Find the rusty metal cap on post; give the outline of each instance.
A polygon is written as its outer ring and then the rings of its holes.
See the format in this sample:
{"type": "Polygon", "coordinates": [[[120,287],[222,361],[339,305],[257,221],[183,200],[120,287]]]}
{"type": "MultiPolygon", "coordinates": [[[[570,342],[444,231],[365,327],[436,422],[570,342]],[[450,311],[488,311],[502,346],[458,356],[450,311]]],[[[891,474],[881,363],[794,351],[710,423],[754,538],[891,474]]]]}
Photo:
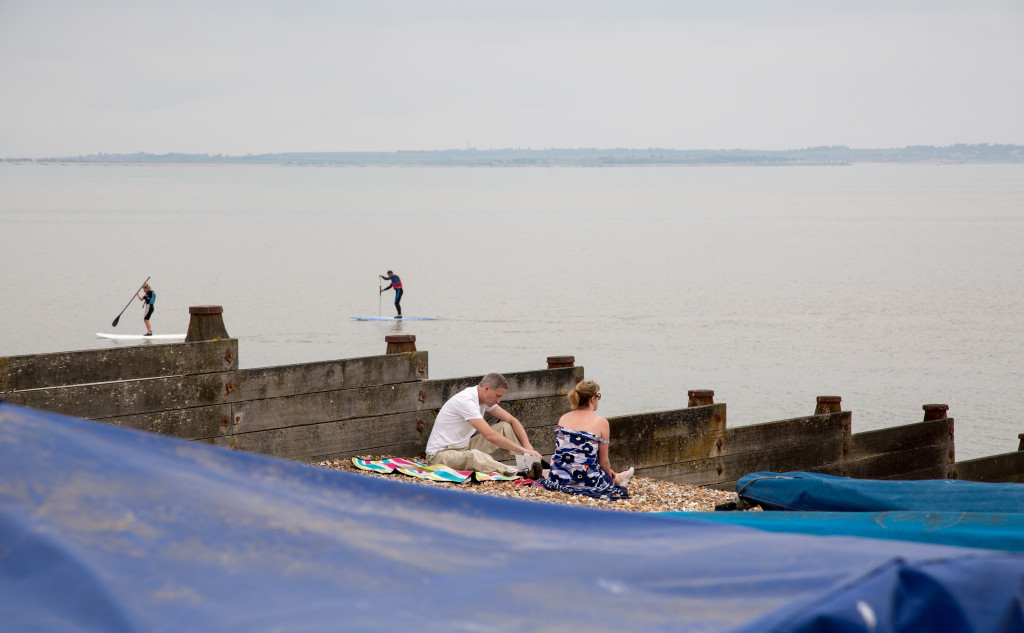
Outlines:
{"type": "Polygon", "coordinates": [[[947,412],[950,407],[946,404],[926,404],[922,406],[924,413],[924,421],[927,421],[943,419],[948,417],[947,412]]]}
{"type": "Polygon", "coordinates": [[[416,335],[385,335],[386,349],[386,354],[409,353],[417,351],[415,342],[416,340],[416,335]]]}
{"type": "Polygon", "coordinates": [[[841,396],[818,396],[816,400],[816,406],[814,415],[821,415],[831,413],[836,413],[841,411],[841,396]]]}
{"type": "Polygon", "coordinates": [[[575,362],[574,356],[570,355],[559,355],[555,356],[547,356],[547,369],[569,367],[573,367],[575,362]]]}
{"type": "Polygon", "coordinates": [[[695,390],[689,390],[688,393],[689,400],[688,407],[705,406],[714,404],[713,398],[714,396],[714,391],[706,389],[697,389],[695,390]]]}

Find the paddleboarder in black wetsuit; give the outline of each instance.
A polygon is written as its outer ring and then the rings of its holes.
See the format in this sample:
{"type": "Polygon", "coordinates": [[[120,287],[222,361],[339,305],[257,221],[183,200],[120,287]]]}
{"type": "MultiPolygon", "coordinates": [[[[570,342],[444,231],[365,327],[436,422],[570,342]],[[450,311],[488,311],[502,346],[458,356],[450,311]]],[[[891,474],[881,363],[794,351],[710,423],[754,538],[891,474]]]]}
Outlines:
{"type": "Polygon", "coordinates": [[[390,270],[388,270],[386,275],[380,275],[381,279],[386,279],[390,281],[389,286],[380,290],[380,293],[393,288],[395,291],[395,298],[394,302],[398,315],[394,318],[402,318],[402,313],[400,303],[403,293],[402,283],[399,277],[390,270]]]}
{"type": "Polygon", "coordinates": [[[152,329],[150,323],[150,319],[155,309],[155,292],[148,283],[145,283],[142,288],[146,292],[141,297],[138,292],[136,294],[137,298],[145,304],[144,322],[147,329],[145,336],[152,336],[152,329]]]}

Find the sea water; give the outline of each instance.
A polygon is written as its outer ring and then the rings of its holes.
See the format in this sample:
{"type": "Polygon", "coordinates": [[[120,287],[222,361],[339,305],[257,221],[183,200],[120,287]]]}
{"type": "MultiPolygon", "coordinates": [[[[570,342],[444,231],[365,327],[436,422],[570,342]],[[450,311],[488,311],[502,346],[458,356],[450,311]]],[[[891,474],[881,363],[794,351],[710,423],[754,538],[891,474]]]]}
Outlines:
{"type": "Polygon", "coordinates": [[[1023,428],[1017,399],[1024,383],[1024,247],[1024,165],[861,165],[826,167],[636,167],[418,168],[201,165],[0,164],[0,303],[0,356],[124,345],[95,337],[96,332],[143,333],[142,308],[131,296],[148,275],[158,298],[152,326],[157,334],[186,331],[189,305],[222,305],[227,332],[239,339],[241,367],[254,367],[383,354],[386,334],[415,334],[417,349],[429,351],[431,378],[543,369],[550,355],[572,355],[602,387],[601,413],[608,416],[686,407],[688,389],[713,389],[716,402],[727,402],[730,427],[809,415],[819,395],[840,395],[856,432],[921,421],[924,403],[946,403],[955,422],[958,460],[1015,450],[1023,428]],[[393,293],[380,294],[380,275],[392,268],[405,284],[404,315],[443,317],[435,322],[357,322],[350,315],[392,315],[393,293]],[[128,304],[117,328],[110,322],[128,304]]]}

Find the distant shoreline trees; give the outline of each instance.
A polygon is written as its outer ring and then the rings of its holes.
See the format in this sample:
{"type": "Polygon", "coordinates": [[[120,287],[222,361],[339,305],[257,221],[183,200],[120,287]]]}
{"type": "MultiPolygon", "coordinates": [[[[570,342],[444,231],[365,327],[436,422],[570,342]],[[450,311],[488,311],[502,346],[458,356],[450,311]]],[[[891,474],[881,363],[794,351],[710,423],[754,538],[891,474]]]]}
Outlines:
{"type": "Polygon", "coordinates": [[[155,164],[260,164],[346,166],[603,166],[648,165],[843,165],[859,163],[912,163],[933,164],[1024,163],[1024,146],[985,143],[942,146],[913,146],[883,149],[855,149],[845,146],[827,146],[788,150],[680,150],[664,148],[631,149],[627,148],[534,149],[511,148],[487,150],[466,149],[381,152],[325,152],[250,154],[242,156],[176,153],[160,154],[143,153],[123,154],[102,153],[83,156],[24,159],[13,158],[1,159],[5,162],[155,164]]]}

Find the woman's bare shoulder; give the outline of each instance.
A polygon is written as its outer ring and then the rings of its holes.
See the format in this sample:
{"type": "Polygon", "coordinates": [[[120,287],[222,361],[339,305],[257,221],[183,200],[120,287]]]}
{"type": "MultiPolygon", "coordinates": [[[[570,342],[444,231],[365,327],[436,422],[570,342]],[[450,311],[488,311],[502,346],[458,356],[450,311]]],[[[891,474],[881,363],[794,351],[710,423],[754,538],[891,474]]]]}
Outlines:
{"type": "Polygon", "coordinates": [[[593,424],[595,418],[585,415],[581,410],[575,410],[564,414],[559,419],[558,425],[571,430],[585,430],[590,431],[589,427],[593,424]]]}

